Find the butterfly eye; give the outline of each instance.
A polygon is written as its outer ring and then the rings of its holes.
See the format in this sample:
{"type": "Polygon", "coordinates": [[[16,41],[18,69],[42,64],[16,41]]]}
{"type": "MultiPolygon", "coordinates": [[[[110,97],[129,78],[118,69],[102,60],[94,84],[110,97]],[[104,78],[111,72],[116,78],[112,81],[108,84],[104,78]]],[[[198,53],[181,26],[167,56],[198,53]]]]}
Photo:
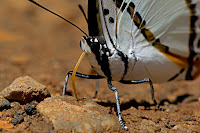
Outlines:
{"type": "Polygon", "coordinates": [[[94,43],[92,41],[89,45],[91,46],[89,47],[93,47],[94,45],[94,43]]]}

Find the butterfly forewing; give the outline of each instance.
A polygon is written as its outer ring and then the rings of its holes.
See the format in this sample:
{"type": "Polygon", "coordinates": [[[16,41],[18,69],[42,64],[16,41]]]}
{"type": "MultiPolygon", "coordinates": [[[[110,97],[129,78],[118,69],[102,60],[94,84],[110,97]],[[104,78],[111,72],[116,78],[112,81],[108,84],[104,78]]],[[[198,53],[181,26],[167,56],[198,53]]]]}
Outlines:
{"type": "Polygon", "coordinates": [[[99,0],[100,10],[101,23],[103,28],[104,37],[105,37],[107,43],[112,43],[112,45],[116,45],[116,24],[118,19],[116,18],[117,8],[114,1],[112,0],[99,0]]]}
{"type": "Polygon", "coordinates": [[[102,36],[103,34],[101,23],[100,19],[99,8],[99,4],[98,0],[88,0],[88,26],[89,36],[102,36]]]}

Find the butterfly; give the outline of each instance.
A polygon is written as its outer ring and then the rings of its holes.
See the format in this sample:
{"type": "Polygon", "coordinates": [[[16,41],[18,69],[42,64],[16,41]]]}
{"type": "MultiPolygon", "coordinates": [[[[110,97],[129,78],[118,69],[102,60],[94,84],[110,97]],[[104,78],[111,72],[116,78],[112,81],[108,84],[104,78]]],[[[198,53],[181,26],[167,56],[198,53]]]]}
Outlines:
{"type": "MultiPolygon", "coordinates": [[[[156,101],[154,97],[154,92],[153,83],[157,83],[166,82],[174,80],[192,80],[196,78],[200,75],[200,6],[200,0],[88,0],[88,18],[87,18],[89,33],[88,35],[80,29],[86,36],[83,37],[80,43],[80,47],[84,51],[75,68],[74,71],[69,71],[65,79],[65,84],[63,90],[63,94],[65,96],[69,75],[72,75],[73,86],[75,87],[74,76],[90,79],[97,79],[106,78],[108,86],[115,94],[118,116],[120,124],[127,130],[128,129],[123,120],[121,114],[119,96],[117,88],[112,85],[112,81],[118,81],[125,84],[137,84],[147,82],[149,82],[151,90],[152,99],[157,107],[161,110],[163,110],[156,101]],[[85,55],[92,67],[97,73],[97,75],[88,75],[76,72],[81,60],[85,55]]],[[[75,96],[78,98],[75,91],[75,96]]]]}
{"type": "MultiPolygon", "coordinates": [[[[117,88],[112,85],[112,80],[127,84],[134,84],[146,82],[150,83],[152,93],[153,89],[152,82],[165,82],[173,80],[184,80],[182,79],[191,80],[197,78],[200,74],[200,21],[199,17],[200,13],[200,0],[122,0],[88,0],[88,19],[89,37],[84,37],[81,41],[81,48],[86,52],[86,56],[93,69],[100,75],[99,78],[106,77],[107,79],[108,87],[115,92],[117,109],[119,120],[123,127],[127,129],[123,122],[121,115],[119,98],[117,88]]],[[[154,95],[152,94],[152,98],[155,104],[160,108],[154,98],[154,95]]]]}

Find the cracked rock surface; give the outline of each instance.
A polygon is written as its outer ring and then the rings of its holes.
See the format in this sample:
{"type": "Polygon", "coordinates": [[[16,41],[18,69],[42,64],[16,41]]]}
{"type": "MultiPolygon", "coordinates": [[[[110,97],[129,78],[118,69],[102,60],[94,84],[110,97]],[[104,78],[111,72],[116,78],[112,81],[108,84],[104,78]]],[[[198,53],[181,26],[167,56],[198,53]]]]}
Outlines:
{"type": "Polygon", "coordinates": [[[38,104],[37,108],[39,113],[48,118],[52,123],[55,129],[55,130],[59,131],[72,132],[70,131],[81,132],[119,132],[121,129],[121,127],[116,116],[111,115],[104,111],[102,107],[91,100],[81,101],[77,102],[75,98],[70,96],[61,96],[59,97],[55,97],[47,98],[43,101],[38,104]]]}

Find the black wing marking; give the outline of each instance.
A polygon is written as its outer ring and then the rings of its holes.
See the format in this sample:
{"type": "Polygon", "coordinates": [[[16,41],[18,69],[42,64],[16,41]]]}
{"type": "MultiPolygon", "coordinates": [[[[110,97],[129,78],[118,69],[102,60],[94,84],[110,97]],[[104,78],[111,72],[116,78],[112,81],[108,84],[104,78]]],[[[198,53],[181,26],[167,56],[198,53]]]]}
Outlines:
{"type": "Polygon", "coordinates": [[[97,0],[88,0],[88,24],[89,36],[101,36],[103,35],[101,23],[100,19],[99,8],[99,1],[97,0]]]}

